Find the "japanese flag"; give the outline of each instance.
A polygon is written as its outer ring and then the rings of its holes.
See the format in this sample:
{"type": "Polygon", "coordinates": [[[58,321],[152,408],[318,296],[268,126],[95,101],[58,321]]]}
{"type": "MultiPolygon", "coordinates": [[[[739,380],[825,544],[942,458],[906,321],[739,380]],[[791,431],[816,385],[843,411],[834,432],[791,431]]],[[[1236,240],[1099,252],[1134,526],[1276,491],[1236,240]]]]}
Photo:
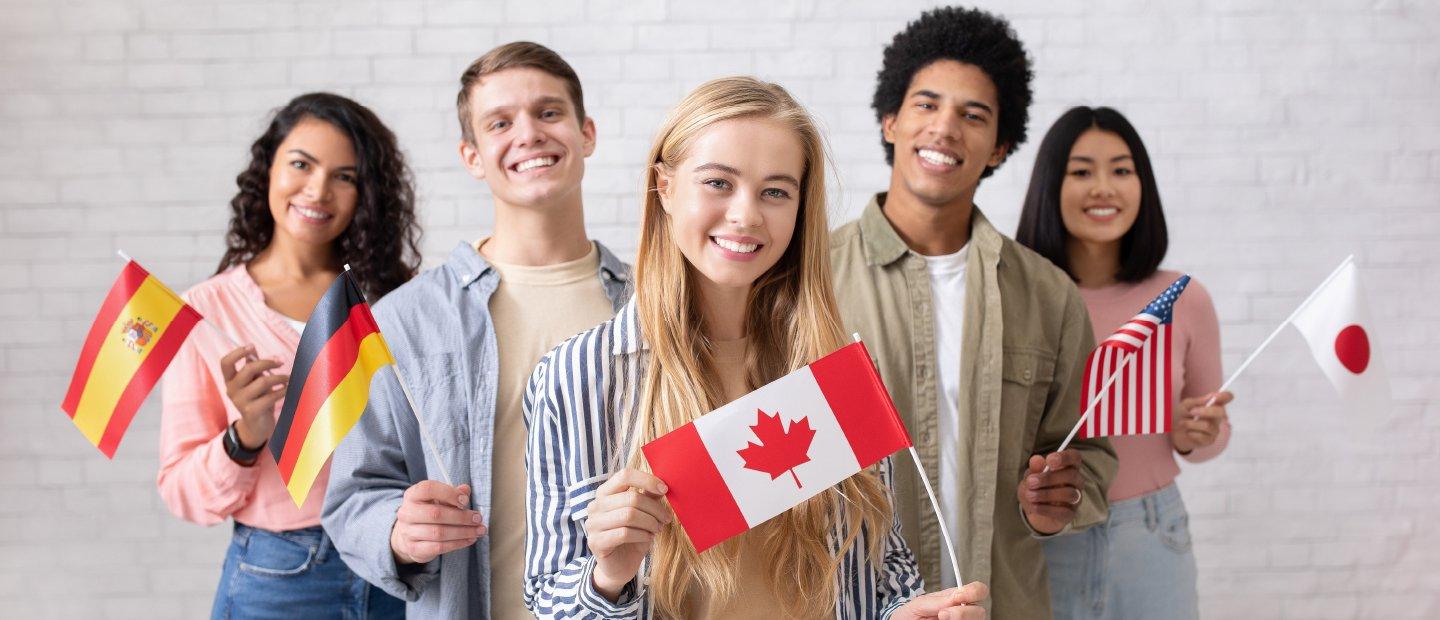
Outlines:
{"type": "Polygon", "coordinates": [[[793,372],[648,443],[642,450],[653,472],[670,487],[666,497],[698,553],[778,515],[912,443],[862,343],[854,343],[793,372]]]}
{"type": "Polygon", "coordinates": [[[1342,397],[1353,406],[1369,408],[1388,407],[1390,396],[1389,382],[1375,346],[1373,324],[1363,301],[1355,263],[1348,261],[1314,293],[1311,300],[1297,315],[1292,323],[1306,339],[1314,357],[1342,397]]]}

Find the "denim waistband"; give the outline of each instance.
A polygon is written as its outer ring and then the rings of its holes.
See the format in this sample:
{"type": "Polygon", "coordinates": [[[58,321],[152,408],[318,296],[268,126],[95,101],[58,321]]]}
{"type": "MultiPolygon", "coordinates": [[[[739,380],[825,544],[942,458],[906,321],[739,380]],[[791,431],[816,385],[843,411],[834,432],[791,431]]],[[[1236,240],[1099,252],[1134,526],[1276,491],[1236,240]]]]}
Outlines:
{"type": "Polygon", "coordinates": [[[322,557],[335,547],[321,526],[315,526],[291,530],[275,531],[249,526],[235,521],[233,538],[244,547],[252,536],[259,535],[265,535],[285,539],[298,545],[316,548],[317,557],[322,557]]]}
{"type": "Polygon", "coordinates": [[[1108,523],[1115,524],[1133,521],[1146,521],[1157,522],[1161,517],[1172,514],[1185,512],[1185,507],[1177,486],[1172,483],[1160,489],[1147,494],[1110,504],[1108,523]]]}

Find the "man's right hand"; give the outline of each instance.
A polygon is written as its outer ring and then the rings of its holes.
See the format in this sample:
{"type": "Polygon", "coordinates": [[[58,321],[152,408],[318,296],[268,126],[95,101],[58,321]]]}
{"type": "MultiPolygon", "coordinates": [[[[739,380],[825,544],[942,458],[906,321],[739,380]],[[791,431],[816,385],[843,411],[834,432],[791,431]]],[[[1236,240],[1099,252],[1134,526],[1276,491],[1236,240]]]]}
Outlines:
{"type": "Polygon", "coordinates": [[[473,545],[487,530],[480,513],[469,509],[471,488],[467,483],[454,487],[436,481],[426,480],[407,488],[390,537],[390,545],[397,564],[424,564],[445,553],[473,545]]]}

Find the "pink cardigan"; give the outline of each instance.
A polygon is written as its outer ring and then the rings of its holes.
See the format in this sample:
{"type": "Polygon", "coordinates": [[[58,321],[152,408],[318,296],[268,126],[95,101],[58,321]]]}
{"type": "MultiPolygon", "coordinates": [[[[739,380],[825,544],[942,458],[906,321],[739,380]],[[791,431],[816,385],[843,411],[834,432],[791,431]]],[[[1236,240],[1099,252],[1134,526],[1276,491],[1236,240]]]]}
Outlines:
{"type": "MultiPolygon", "coordinates": [[[[1220,357],[1220,341],[1218,319],[1208,291],[1197,281],[1192,280],[1175,305],[1172,337],[1174,349],[1173,385],[1177,395],[1176,420],[1184,414],[1178,409],[1178,400],[1206,394],[1217,389],[1223,380],[1220,357]]],[[[1112,502],[1128,499],[1158,490],[1172,483],[1180,471],[1168,435],[1157,434],[1110,438],[1119,459],[1119,470],[1109,489],[1108,498],[1112,502]]],[[[1089,313],[1097,342],[1106,337],[1151,301],[1183,274],[1163,269],[1140,283],[1123,283],[1097,289],[1079,289],[1089,313]]],[[[1228,442],[1231,430],[1228,422],[1223,425],[1214,443],[1182,457],[1196,463],[1212,459],[1223,451],[1228,442]]]]}
{"type": "MultiPolygon", "coordinates": [[[[225,453],[221,440],[226,427],[240,416],[227,396],[219,360],[235,347],[207,326],[197,326],[176,355],[164,378],[162,420],[160,440],[161,462],[157,483],[162,500],[176,516],[206,526],[232,518],[247,525],[277,532],[319,525],[324,492],[329,477],[329,463],[324,466],[304,506],[297,509],[285,488],[267,445],[254,466],[246,468],[232,461],[225,453]]],[[[243,265],[209,278],[186,292],[183,297],[210,322],[242,345],[253,344],[259,357],[279,360],[283,365],[273,372],[289,374],[300,336],[288,320],[265,304],[263,293],[243,265]]]]}

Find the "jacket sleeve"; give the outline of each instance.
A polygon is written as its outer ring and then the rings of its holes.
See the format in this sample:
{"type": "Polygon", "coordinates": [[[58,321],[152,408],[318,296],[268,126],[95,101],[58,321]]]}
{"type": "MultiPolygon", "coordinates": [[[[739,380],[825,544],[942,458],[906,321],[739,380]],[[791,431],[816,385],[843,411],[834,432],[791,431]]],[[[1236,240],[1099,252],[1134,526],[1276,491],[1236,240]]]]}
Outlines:
{"type": "MultiPolygon", "coordinates": [[[[1037,454],[1047,454],[1057,449],[1079,420],[1083,376],[1087,358],[1095,345],[1093,329],[1083,302],[1073,286],[1068,288],[1055,371],[1033,450],[1037,454]]],[[[1074,520],[1068,528],[1077,531],[1105,521],[1108,514],[1108,489],[1118,469],[1118,460],[1108,438],[1078,439],[1079,435],[1068,447],[1080,453],[1082,458],[1083,497],[1074,520]]]]}
{"type": "Polygon", "coordinates": [[[404,493],[410,486],[426,478],[423,448],[420,444],[417,424],[392,368],[385,368],[374,375],[365,412],[334,453],[322,516],[322,524],[346,564],[361,577],[392,595],[412,602],[418,600],[421,591],[439,573],[440,557],[424,565],[397,565],[390,547],[390,537],[404,493]]]}
{"type": "MultiPolygon", "coordinates": [[[[906,603],[923,593],[924,587],[915,556],[903,538],[898,513],[893,513],[891,526],[887,533],[883,565],[884,571],[876,588],[877,599],[875,608],[880,610],[880,617],[889,618],[906,603]]],[[[887,457],[880,462],[878,469],[890,497],[891,505],[895,505],[896,500],[893,489],[893,457],[887,457]]]]}
{"type": "MultiPolygon", "coordinates": [[[[157,477],[157,485],[161,498],[172,513],[188,521],[208,526],[222,522],[246,505],[258,479],[259,468],[243,466],[231,460],[224,450],[222,439],[229,422],[223,386],[217,384],[206,365],[219,363],[218,359],[209,360],[199,351],[199,343],[208,335],[195,333],[181,345],[165,375],[162,388],[162,415],[160,437],[160,467],[157,477]]],[[[270,458],[263,452],[260,458],[270,458]]]]}
{"type": "Polygon", "coordinates": [[[581,399],[566,398],[562,391],[567,382],[558,367],[556,351],[551,351],[538,365],[531,377],[523,402],[528,431],[526,460],[528,489],[526,506],[528,523],[526,538],[525,605],[539,618],[639,618],[645,591],[638,578],[625,590],[619,601],[612,603],[594,588],[591,576],[595,563],[586,543],[583,522],[585,511],[603,477],[573,482],[568,474],[572,460],[586,455],[574,454],[576,441],[571,435],[571,421],[584,418],[593,412],[567,410],[567,403],[581,403],[581,399]]]}

